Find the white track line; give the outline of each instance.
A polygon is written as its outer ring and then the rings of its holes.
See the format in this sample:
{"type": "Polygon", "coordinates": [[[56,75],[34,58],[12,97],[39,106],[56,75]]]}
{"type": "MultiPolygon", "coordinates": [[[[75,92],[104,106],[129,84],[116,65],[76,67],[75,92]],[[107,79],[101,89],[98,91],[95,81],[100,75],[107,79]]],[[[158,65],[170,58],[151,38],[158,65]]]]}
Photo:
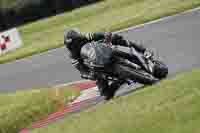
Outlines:
{"type": "Polygon", "coordinates": [[[70,85],[74,84],[81,83],[88,81],[91,81],[89,80],[81,80],[79,81],[75,81],[67,83],[57,85],[53,87],[54,89],[54,87],[57,88],[58,88],[70,85]]]}
{"type": "Polygon", "coordinates": [[[74,102],[77,102],[92,98],[99,96],[100,96],[100,95],[99,91],[97,87],[95,87],[85,90],[81,91],[81,92],[80,96],[75,99],[74,102]]]}
{"type": "Polygon", "coordinates": [[[170,16],[163,17],[159,19],[154,20],[146,23],[141,24],[127,28],[117,31],[113,32],[116,33],[120,33],[125,32],[131,30],[132,30],[143,27],[147,25],[148,25],[161,22],[161,21],[165,21],[169,19],[171,19],[178,16],[193,12],[200,10],[200,7],[198,7],[196,8],[187,10],[183,12],[178,13],[170,16]]]}

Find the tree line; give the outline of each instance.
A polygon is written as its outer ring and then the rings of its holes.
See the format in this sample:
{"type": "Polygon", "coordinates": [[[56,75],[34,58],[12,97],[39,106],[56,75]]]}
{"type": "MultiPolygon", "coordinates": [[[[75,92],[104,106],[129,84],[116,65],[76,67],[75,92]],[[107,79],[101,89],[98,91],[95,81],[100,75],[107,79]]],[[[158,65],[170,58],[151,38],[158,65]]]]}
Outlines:
{"type": "Polygon", "coordinates": [[[61,13],[65,11],[69,11],[75,8],[89,4],[91,4],[101,0],[0,0],[0,31],[6,30],[13,27],[21,25],[26,23],[50,16],[57,15],[55,14],[61,13]]]}

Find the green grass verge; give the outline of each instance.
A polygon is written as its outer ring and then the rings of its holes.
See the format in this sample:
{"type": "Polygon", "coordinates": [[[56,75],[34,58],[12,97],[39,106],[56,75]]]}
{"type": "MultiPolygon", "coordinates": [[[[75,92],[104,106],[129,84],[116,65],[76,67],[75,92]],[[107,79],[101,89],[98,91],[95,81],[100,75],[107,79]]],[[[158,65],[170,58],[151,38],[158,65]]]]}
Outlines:
{"type": "Polygon", "coordinates": [[[5,55],[0,58],[0,63],[3,63],[39,53],[55,48],[63,46],[63,33],[65,28],[70,27],[77,27],[86,32],[90,31],[113,31],[127,27],[139,24],[165,16],[171,15],[189,9],[194,8],[200,5],[200,0],[117,0],[105,0],[99,3],[78,9],[56,16],[48,18],[50,19],[43,20],[20,27],[19,28],[21,34],[24,42],[24,46],[16,51],[5,55]]]}
{"type": "Polygon", "coordinates": [[[91,111],[85,111],[80,114],[72,116],[67,118],[61,122],[52,124],[45,128],[37,129],[31,133],[95,133],[199,133],[200,131],[199,125],[200,121],[200,79],[200,70],[196,70],[191,73],[180,74],[175,78],[171,80],[161,82],[161,84],[143,89],[126,96],[112,100],[112,101],[97,107],[91,111]]]}
{"type": "Polygon", "coordinates": [[[28,91],[21,91],[11,94],[1,94],[0,97],[0,133],[17,133],[20,129],[31,126],[31,123],[46,117],[48,114],[59,110],[63,109],[64,105],[71,101],[72,96],[76,97],[76,96],[80,93],[76,91],[72,91],[72,89],[68,88],[57,88],[47,89],[43,88],[43,89],[28,91]]]}
{"type": "Polygon", "coordinates": [[[0,0],[0,9],[7,9],[11,8],[15,5],[16,1],[12,0],[0,0]]]}

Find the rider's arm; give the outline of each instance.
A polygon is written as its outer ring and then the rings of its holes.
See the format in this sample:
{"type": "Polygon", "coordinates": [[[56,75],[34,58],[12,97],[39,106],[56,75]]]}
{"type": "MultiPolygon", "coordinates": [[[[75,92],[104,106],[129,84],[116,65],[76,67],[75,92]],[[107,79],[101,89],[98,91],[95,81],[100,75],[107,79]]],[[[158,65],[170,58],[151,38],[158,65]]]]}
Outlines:
{"type": "Polygon", "coordinates": [[[93,80],[95,80],[95,76],[94,73],[93,73],[90,71],[89,71],[88,67],[84,65],[82,60],[78,59],[72,59],[72,66],[73,66],[80,72],[81,78],[93,80]]]}
{"type": "Polygon", "coordinates": [[[73,67],[74,67],[81,72],[85,72],[88,71],[87,67],[83,64],[82,60],[78,59],[72,59],[71,62],[73,67]]]}
{"type": "MultiPolygon", "coordinates": [[[[127,40],[122,36],[118,34],[112,34],[111,41],[113,45],[119,45],[129,47],[133,47],[139,52],[144,53],[146,49],[143,45],[140,45],[132,41],[129,41],[127,40]]],[[[95,33],[88,33],[84,35],[85,39],[86,37],[88,41],[96,41],[104,39],[111,34],[101,32],[97,32],[95,33]]]]}
{"type": "Polygon", "coordinates": [[[85,39],[86,37],[88,41],[97,41],[105,39],[105,33],[101,32],[98,32],[94,33],[88,33],[84,35],[85,39]]]}
{"type": "Polygon", "coordinates": [[[117,34],[113,34],[112,37],[112,43],[113,45],[117,45],[129,47],[133,47],[139,52],[144,53],[146,49],[143,45],[140,45],[132,41],[127,40],[122,36],[117,34]]]}

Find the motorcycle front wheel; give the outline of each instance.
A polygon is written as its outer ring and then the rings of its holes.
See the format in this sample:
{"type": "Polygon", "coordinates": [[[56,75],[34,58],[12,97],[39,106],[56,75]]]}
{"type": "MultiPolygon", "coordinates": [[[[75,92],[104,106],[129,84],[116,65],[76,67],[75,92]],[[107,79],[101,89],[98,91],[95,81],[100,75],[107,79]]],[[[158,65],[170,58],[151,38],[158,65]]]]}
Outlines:
{"type": "Polygon", "coordinates": [[[155,61],[154,62],[155,66],[154,64],[154,73],[153,71],[154,74],[153,75],[157,78],[161,80],[162,79],[166,78],[168,74],[168,67],[162,62],[157,60],[155,61]]]}

